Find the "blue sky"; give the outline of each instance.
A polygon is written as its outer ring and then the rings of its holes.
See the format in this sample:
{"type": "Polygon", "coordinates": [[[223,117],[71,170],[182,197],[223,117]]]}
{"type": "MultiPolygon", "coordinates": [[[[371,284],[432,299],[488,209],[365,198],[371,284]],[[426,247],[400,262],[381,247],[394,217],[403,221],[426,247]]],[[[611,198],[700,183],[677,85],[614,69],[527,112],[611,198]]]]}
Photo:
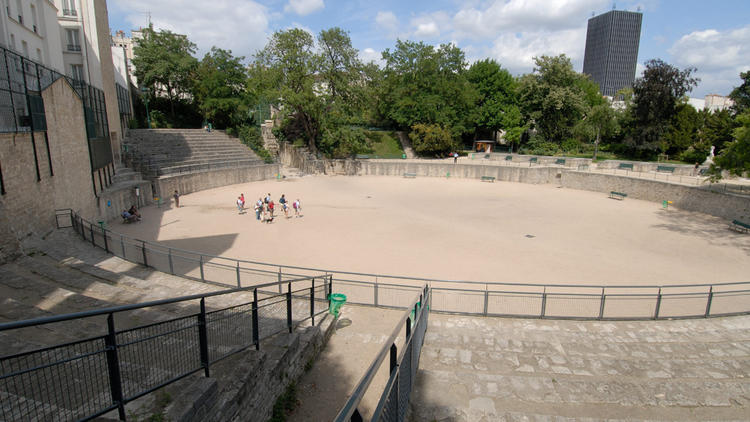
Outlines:
{"type": "Polygon", "coordinates": [[[515,75],[533,71],[533,56],[566,54],[572,59],[575,70],[581,71],[584,52],[587,20],[593,12],[599,14],[612,9],[642,11],[643,17],[637,77],[642,70],[642,63],[651,58],[659,58],[681,68],[695,66],[702,81],[689,96],[701,98],[710,92],[725,95],[740,83],[739,73],[750,69],[750,1],[732,0],[697,1],[655,0],[627,1],[589,0],[536,0],[460,1],[448,0],[412,1],[269,0],[262,2],[243,0],[188,1],[184,0],[109,0],[108,5],[111,30],[129,30],[148,25],[149,15],[155,27],[185,34],[199,47],[199,58],[214,45],[249,58],[266,44],[268,36],[277,30],[299,27],[316,34],[321,30],[337,26],[349,32],[354,46],[364,60],[379,60],[382,50],[393,47],[397,38],[436,44],[453,42],[464,51],[469,62],[486,58],[493,58],[515,75]]]}

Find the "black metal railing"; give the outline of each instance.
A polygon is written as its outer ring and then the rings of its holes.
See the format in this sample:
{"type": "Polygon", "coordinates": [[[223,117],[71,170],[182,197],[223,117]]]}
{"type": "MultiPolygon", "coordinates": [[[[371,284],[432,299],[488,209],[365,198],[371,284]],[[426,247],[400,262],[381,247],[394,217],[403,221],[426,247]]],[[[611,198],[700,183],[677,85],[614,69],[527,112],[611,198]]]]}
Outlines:
{"type": "Polygon", "coordinates": [[[67,50],[69,51],[76,52],[80,52],[81,50],[81,46],[78,44],[67,44],[67,50]]]}
{"type": "Polygon", "coordinates": [[[389,357],[388,379],[376,407],[372,413],[371,421],[404,421],[419,365],[419,361],[427,327],[430,308],[429,300],[430,296],[428,287],[424,285],[418,298],[413,300],[412,304],[405,312],[397,324],[393,332],[356,386],[351,396],[335,418],[335,422],[362,422],[364,412],[360,410],[361,402],[385,359],[389,357]],[[402,331],[404,332],[403,343],[400,354],[397,343],[402,331]]]}
{"type": "Polygon", "coordinates": [[[82,219],[70,210],[58,210],[58,228],[62,220],[72,226],[83,239],[122,258],[169,273],[216,283],[240,286],[260,282],[275,273],[280,281],[286,278],[322,274],[333,274],[337,282],[337,292],[345,294],[349,303],[397,308],[409,307],[408,300],[426,284],[430,286],[432,311],[470,315],[539,318],[606,320],[637,320],[708,317],[750,314],[750,281],[694,284],[608,286],[579,284],[558,285],[535,283],[486,282],[438,279],[362,273],[275,264],[216,256],[166,246],[128,237],[82,219]]]}
{"type": "Polygon", "coordinates": [[[309,319],[314,326],[316,316],[327,312],[332,284],[331,276],[301,278],[241,288],[15,322],[0,324],[0,337],[10,338],[20,330],[41,330],[46,336],[56,332],[54,325],[73,322],[85,328],[86,337],[61,344],[18,352],[0,358],[0,420],[89,420],[114,410],[125,420],[125,404],[199,371],[209,377],[211,365],[237,353],[252,348],[259,350],[263,339],[285,331],[292,332],[293,328],[309,319]],[[124,328],[117,328],[118,317],[129,324],[128,316],[135,312],[142,318],[150,318],[156,322],[124,328]],[[206,299],[217,300],[216,309],[210,309],[206,299]],[[239,302],[230,306],[220,306],[226,302],[239,302]]]}

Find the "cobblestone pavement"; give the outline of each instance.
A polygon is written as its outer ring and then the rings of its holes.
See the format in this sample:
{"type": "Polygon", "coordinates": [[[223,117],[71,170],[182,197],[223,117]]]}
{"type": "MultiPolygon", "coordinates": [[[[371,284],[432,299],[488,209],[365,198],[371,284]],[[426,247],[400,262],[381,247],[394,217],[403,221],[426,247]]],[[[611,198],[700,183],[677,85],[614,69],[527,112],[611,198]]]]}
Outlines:
{"type": "Polygon", "coordinates": [[[431,314],[412,402],[413,421],[469,421],[646,420],[750,420],[750,316],[675,321],[601,322],[480,318],[431,314]]]}

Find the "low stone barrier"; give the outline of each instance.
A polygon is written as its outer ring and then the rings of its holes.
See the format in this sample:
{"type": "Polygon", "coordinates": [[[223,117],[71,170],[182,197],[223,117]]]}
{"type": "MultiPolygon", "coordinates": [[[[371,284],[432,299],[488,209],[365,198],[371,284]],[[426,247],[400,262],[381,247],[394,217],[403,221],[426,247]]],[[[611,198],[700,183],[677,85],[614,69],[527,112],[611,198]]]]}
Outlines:
{"type": "Polygon", "coordinates": [[[162,196],[165,202],[172,197],[173,192],[176,190],[181,194],[186,194],[219,187],[235,184],[271,179],[275,178],[280,172],[280,166],[277,164],[268,164],[249,167],[232,168],[165,176],[161,177],[155,181],[156,191],[154,194],[162,196]]]}

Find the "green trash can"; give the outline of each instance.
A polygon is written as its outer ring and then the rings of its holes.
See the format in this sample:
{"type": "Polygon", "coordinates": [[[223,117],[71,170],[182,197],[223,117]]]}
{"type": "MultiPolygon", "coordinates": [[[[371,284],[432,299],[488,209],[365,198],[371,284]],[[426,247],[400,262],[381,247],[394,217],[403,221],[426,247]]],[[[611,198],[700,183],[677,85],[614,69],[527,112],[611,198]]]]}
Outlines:
{"type": "Polygon", "coordinates": [[[335,316],[339,316],[339,311],[341,307],[346,302],[347,298],[344,294],[336,293],[332,293],[330,297],[329,313],[335,316]]]}

